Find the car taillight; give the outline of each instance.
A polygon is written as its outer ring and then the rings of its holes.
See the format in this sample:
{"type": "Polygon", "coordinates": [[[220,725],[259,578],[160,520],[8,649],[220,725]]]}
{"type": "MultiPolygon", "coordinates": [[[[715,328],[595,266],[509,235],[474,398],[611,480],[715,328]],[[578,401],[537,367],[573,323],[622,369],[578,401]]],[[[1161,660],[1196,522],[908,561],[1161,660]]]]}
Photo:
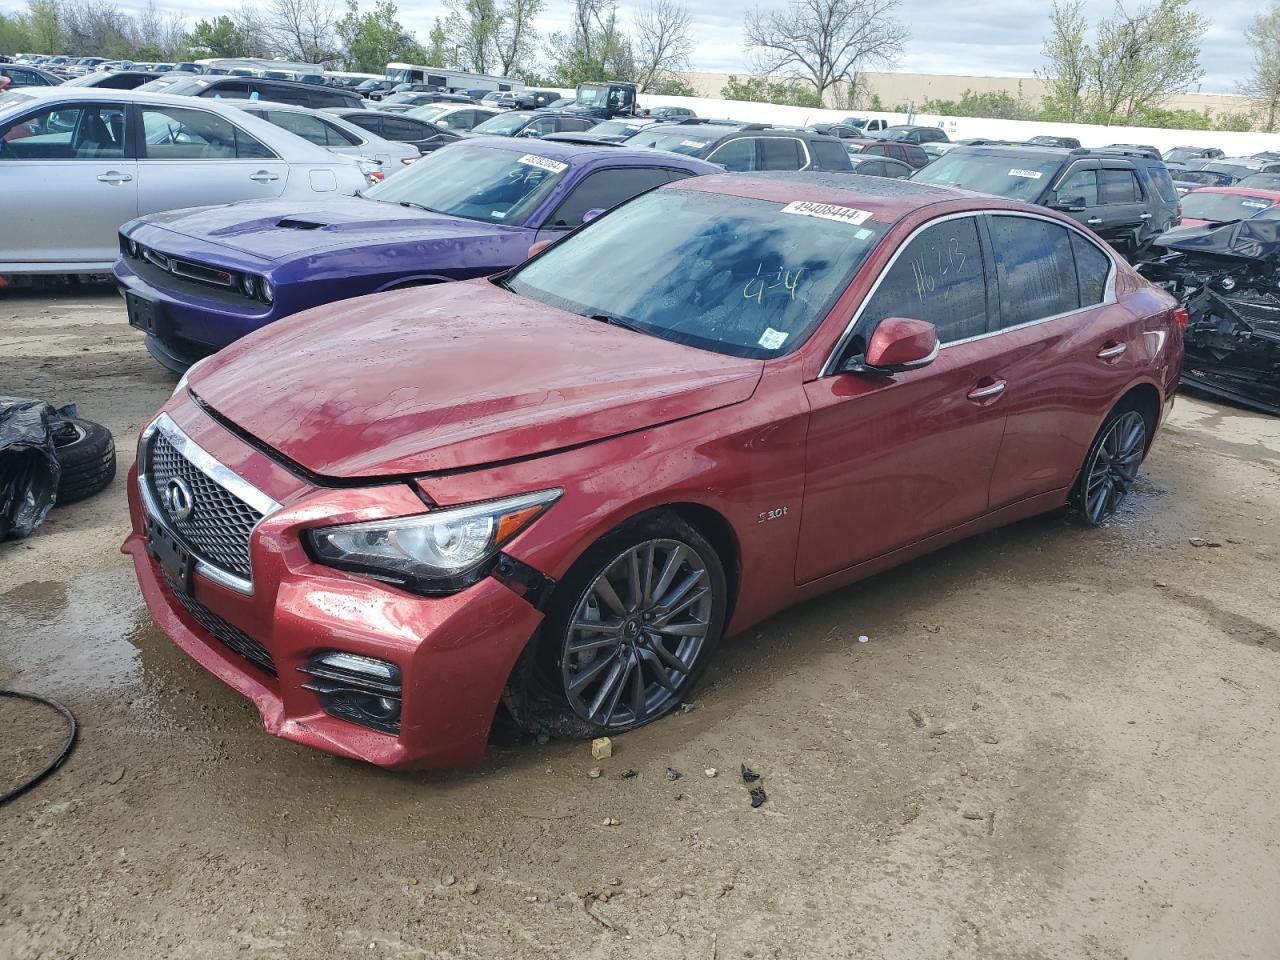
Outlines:
{"type": "Polygon", "coordinates": [[[1186,307],[1180,306],[1173,311],[1174,320],[1180,328],[1185,329],[1189,323],[1189,312],[1186,307]]]}
{"type": "Polygon", "coordinates": [[[371,185],[380,182],[385,179],[385,174],[381,171],[368,171],[365,175],[367,180],[369,181],[371,185]]]}

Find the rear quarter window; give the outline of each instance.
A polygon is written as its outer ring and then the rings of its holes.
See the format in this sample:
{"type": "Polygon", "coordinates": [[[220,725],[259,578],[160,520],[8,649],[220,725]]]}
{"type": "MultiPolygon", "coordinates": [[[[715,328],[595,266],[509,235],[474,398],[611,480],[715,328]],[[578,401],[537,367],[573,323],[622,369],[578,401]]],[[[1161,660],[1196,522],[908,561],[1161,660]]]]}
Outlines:
{"type": "Polygon", "coordinates": [[[820,168],[826,170],[846,170],[852,168],[846,149],[838,142],[819,140],[809,141],[809,147],[820,168]]]}
{"type": "Polygon", "coordinates": [[[1174,204],[1178,203],[1178,197],[1170,175],[1166,167],[1162,164],[1148,164],[1146,169],[1149,179],[1154,186],[1156,191],[1167,203],[1174,204]]]}

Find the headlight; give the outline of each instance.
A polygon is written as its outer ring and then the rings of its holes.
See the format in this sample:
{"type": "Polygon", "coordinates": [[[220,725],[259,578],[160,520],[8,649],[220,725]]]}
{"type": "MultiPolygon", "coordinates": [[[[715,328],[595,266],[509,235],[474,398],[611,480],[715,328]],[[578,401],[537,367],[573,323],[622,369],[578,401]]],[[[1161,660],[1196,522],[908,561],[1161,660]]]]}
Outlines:
{"type": "Polygon", "coordinates": [[[454,593],[474,583],[487,574],[500,548],[550,507],[564,491],[553,489],[460,507],[440,509],[427,514],[319,528],[304,532],[304,540],[314,560],[339,569],[359,573],[424,594],[454,593]]]}
{"type": "Polygon", "coordinates": [[[263,302],[269,305],[273,303],[274,297],[273,287],[270,281],[267,277],[261,277],[258,282],[258,293],[263,302]]]}
{"type": "Polygon", "coordinates": [[[256,277],[252,274],[240,274],[239,283],[241,293],[247,297],[254,298],[256,295],[256,277]]]}
{"type": "Polygon", "coordinates": [[[190,375],[196,371],[199,366],[212,357],[205,357],[192,364],[181,376],[171,396],[175,396],[184,391],[187,387],[190,375]]]}
{"type": "Polygon", "coordinates": [[[127,241],[127,246],[128,252],[131,257],[138,258],[140,251],[140,247],[136,240],[130,238],[127,241]]]}

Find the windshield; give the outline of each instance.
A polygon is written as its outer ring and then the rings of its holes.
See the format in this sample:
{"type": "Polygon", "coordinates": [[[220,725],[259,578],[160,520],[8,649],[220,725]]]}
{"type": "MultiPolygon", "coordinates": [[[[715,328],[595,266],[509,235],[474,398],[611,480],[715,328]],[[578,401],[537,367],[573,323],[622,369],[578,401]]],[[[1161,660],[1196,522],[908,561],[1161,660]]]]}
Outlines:
{"type": "Polygon", "coordinates": [[[533,154],[475,144],[457,144],[429,154],[402,171],[364,192],[363,197],[380,201],[421,207],[430,211],[477,221],[521,226],[570,168],[567,163],[533,154]]]}
{"type": "Polygon", "coordinates": [[[490,118],[478,124],[472,129],[472,133],[484,135],[510,136],[522,129],[533,115],[532,113],[520,111],[509,111],[490,118]]]}
{"type": "Polygon", "coordinates": [[[1240,181],[1237,185],[1244,188],[1264,189],[1271,190],[1280,189],[1280,174],[1272,173],[1264,174],[1253,174],[1240,181]]]}
{"type": "Polygon", "coordinates": [[[196,77],[184,75],[172,75],[154,79],[137,88],[142,91],[159,92],[163,91],[175,94],[195,95],[203,88],[207,86],[209,81],[196,77]]]}
{"type": "Polygon", "coordinates": [[[1201,157],[1203,153],[1200,149],[1194,148],[1174,148],[1167,151],[1163,154],[1163,159],[1167,162],[1185,162],[1189,160],[1197,159],[1201,157]]]}
{"type": "Polygon", "coordinates": [[[576,99],[579,105],[587,107],[602,106],[606,103],[608,89],[606,85],[598,84],[580,84],[576,89],[576,99]]]}
{"type": "Polygon", "coordinates": [[[1192,191],[1182,197],[1183,219],[1214,221],[1230,221],[1250,218],[1272,206],[1276,202],[1265,196],[1227,194],[1192,191]]]}
{"type": "Polygon", "coordinates": [[[447,103],[437,103],[419,107],[410,112],[410,115],[416,118],[424,120],[430,120],[455,107],[447,103]]]}
{"type": "Polygon", "coordinates": [[[817,204],[765,201],[697,191],[662,188],[634,199],[562,241],[509,276],[506,283],[517,294],[583,316],[612,318],[621,324],[675,342],[730,355],[765,359],[791,352],[814,331],[886,230],[854,209],[817,204]],[[601,282],[601,265],[627,264],[624,270],[610,270],[607,283],[601,282]]]}
{"type": "Polygon", "coordinates": [[[1037,158],[1029,156],[990,155],[965,153],[960,150],[950,150],[913,175],[913,180],[940,185],[956,187],[1018,200],[1031,201],[1040,195],[1062,163],[1056,158],[1037,158]]]}
{"type": "Polygon", "coordinates": [[[1235,177],[1241,179],[1253,173],[1257,172],[1256,167],[1235,163],[1230,163],[1222,161],[1214,161],[1209,163],[1204,164],[1200,169],[1221,173],[1225,173],[1235,177]]]}
{"type": "Polygon", "coordinates": [[[733,128],[719,127],[714,132],[699,129],[698,125],[662,126],[656,125],[642,129],[624,141],[630,145],[648,147],[691,156],[698,156],[707,147],[733,128]]]}
{"type": "Polygon", "coordinates": [[[633,121],[609,120],[595,125],[585,132],[591,135],[602,136],[628,136],[642,129],[646,124],[633,121]]]}

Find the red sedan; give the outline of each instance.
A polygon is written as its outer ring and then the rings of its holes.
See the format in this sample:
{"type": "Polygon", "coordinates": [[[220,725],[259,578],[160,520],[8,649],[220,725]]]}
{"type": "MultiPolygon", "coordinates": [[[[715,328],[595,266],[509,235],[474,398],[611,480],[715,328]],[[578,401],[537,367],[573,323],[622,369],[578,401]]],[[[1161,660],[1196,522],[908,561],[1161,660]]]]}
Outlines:
{"type": "Polygon", "coordinates": [[[1264,214],[1280,204],[1280,191],[1274,190],[1233,187],[1204,187],[1189,192],[1182,197],[1183,216],[1180,222],[1181,227],[1201,226],[1206,224],[1253,218],[1264,214]]]}
{"type": "Polygon", "coordinates": [[[1105,523],[1123,500],[1175,393],[1182,356],[1181,310],[1083,228],[1038,207],[919,184],[778,175],[695,177],[642,195],[495,278],[382,294],[318,308],[273,324],[200,363],[142,435],[130,492],[133,531],[125,543],[154,618],[184,651],[256,704],[269,733],[388,767],[464,764],[480,759],[500,701],[531,731],[575,737],[627,730],[668,713],[689,693],[721,639],[785,607],[988,528],[1072,504],[1089,524],[1105,523]]]}

